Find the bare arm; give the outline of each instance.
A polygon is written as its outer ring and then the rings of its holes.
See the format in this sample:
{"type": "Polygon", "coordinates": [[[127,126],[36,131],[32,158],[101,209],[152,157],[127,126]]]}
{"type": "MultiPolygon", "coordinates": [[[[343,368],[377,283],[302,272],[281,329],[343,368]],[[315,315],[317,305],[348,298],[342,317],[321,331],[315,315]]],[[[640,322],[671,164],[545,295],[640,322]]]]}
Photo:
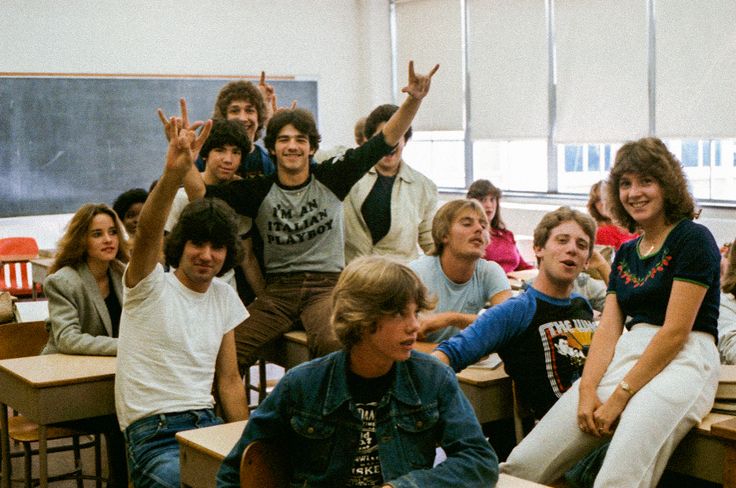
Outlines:
{"type": "Polygon", "coordinates": [[[194,158],[209,134],[211,127],[211,120],[206,123],[198,136],[195,132],[196,124],[189,124],[185,100],[180,99],[182,118],[171,118],[165,128],[169,142],[163,174],[145,202],[140,215],[134,246],[125,276],[125,285],[131,288],[151,273],[157,264],[163,239],[163,231],[166,219],[170,211],[175,194],[185,175],[193,164],[194,158]]]}
{"type": "Polygon", "coordinates": [[[607,286],[609,281],[611,269],[610,265],[599,251],[594,250],[587,264],[587,269],[590,275],[595,279],[601,279],[607,286]]]}
{"type": "Polygon", "coordinates": [[[244,390],[244,386],[238,371],[234,336],[234,332],[231,330],[223,336],[216,362],[216,372],[215,377],[217,382],[216,386],[222,409],[226,422],[231,422],[248,419],[248,410],[244,390]]]}
{"type": "Polygon", "coordinates": [[[448,312],[431,313],[423,314],[420,318],[420,329],[418,333],[419,338],[423,338],[428,334],[433,332],[450,326],[454,326],[458,328],[463,329],[473,322],[477,319],[477,314],[472,314],[448,311],[448,312]]]}
{"type": "Polygon", "coordinates": [[[241,267],[245,276],[246,280],[257,297],[262,295],[265,290],[266,283],[259,264],[254,252],[251,238],[247,238],[242,240],[244,255],[243,259],[241,263],[241,267]]]}
{"type": "Polygon", "coordinates": [[[440,67],[436,64],[433,69],[426,75],[417,75],[414,70],[414,66],[413,61],[409,61],[409,75],[408,84],[401,91],[408,94],[407,98],[387,122],[383,129],[384,139],[387,145],[392,146],[396,145],[409,128],[421,104],[422,99],[428,94],[432,77],[440,67]]]}
{"type": "Polygon", "coordinates": [[[597,387],[613,357],[615,346],[623,330],[624,315],[618,304],[616,294],[608,294],[606,300],[602,317],[599,325],[594,334],[585,364],[579,387],[580,395],[577,418],[582,430],[599,436],[593,416],[595,411],[601,404],[597,394],[597,387]]]}
{"type": "MultiPolygon", "coordinates": [[[[668,303],[664,323],[652,339],[635,365],[625,376],[624,380],[634,393],[643,387],[669,364],[681,350],[687,340],[707,290],[704,286],[688,282],[676,280],[673,284],[668,303]]],[[[607,401],[595,411],[594,417],[603,434],[611,434],[616,421],[626,406],[632,395],[618,387],[607,401]]]]}

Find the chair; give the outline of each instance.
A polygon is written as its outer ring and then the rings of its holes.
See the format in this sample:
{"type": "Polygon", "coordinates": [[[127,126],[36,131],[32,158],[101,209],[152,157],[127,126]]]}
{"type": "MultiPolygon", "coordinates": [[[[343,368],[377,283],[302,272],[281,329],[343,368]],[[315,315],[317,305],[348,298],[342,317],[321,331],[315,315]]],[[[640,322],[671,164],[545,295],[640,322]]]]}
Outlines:
{"type": "Polygon", "coordinates": [[[247,446],[242,456],[240,468],[240,488],[287,488],[289,484],[289,476],[290,468],[281,449],[272,442],[264,441],[254,441],[247,446]]]}
{"type": "MultiPolygon", "coordinates": [[[[48,453],[73,450],[74,456],[74,463],[75,469],[70,473],[49,477],[49,482],[64,479],[75,479],[78,488],[83,488],[83,479],[95,479],[97,488],[102,485],[100,446],[98,433],[92,433],[61,425],[55,426],[47,426],[47,439],[52,440],[68,438],[72,439],[72,445],[53,446],[47,449],[48,453]],[[81,448],[93,447],[95,454],[95,476],[84,476],[81,467],[81,448]],[[93,435],[93,441],[81,443],[80,436],[93,435]]],[[[0,359],[8,359],[38,355],[47,343],[48,337],[44,321],[0,324],[0,359]]],[[[31,443],[38,442],[39,434],[39,425],[20,414],[9,418],[8,432],[10,439],[23,445],[23,453],[13,453],[14,457],[24,456],[24,474],[25,487],[30,488],[34,483],[31,474],[31,459],[33,455],[38,453],[37,449],[32,449],[31,443]]]]}
{"type": "Polygon", "coordinates": [[[0,276],[0,291],[7,291],[18,297],[31,297],[35,299],[40,288],[40,284],[33,284],[32,266],[30,260],[38,257],[38,246],[34,238],[28,237],[12,237],[0,239],[0,262],[2,269],[0,276]]]}

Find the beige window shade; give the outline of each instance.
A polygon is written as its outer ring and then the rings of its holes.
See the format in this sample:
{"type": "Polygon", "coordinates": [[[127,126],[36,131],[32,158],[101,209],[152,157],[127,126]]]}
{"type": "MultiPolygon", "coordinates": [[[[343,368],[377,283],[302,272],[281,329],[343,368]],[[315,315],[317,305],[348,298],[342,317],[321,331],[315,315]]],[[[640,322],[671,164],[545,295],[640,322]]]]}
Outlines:
{"type": "Polygon", "coordinates": [[[557,119],[556,142],[563,143],[606,142],[618,142],[642,137],[648,133],[648,90],[646,1],[642,0],[609,0],[581,1],[567,0],[555,2],[555,15],[557,70],[557,119]]]}
{"type": "MultiPolygon", "coordinates": [[[[410,0],[397,2],[396,8],[397,26],[398,82],[399,89],[406,85],[408,61],[413,58],[417,72],[426,73],[438,62],[441,66],[433,79],[431,89],[414,121],[414,130],[461,130],[463,126],[463,80],[461,34],[462,20],[459,0],[410,0]]],[[[399,101],[403,100],[406,95],[400,94],[399,101]]]]}
{"type": "Polygon", "coordinates": [[[542,138],[547,137],[548,103],[548,63],[545,4],[544,0],[469,0],[468,65],[470,80],[470,115],[474,139],[497,139],[542,138]]]}
{"type": "Polygon", "coordinates": [[[688,138],[721,138],[736,136],[736,31],[733,26],[736,21],[736,3],[732,0],[709,0],[705,1],[679,0],[656,1],[656,49],[657,59],[656,130],[659,137],[688,138]]]}

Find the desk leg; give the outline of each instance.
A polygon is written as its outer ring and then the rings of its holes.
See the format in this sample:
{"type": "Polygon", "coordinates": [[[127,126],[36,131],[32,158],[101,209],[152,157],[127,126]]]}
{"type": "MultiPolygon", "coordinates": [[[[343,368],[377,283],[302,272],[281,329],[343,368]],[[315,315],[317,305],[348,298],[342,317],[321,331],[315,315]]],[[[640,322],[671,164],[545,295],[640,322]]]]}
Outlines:
{"type": "Polygon", "coordinates": [[[726,444],[725,449],[723,479],[723,488],[736,488],[736,444],[726,444]]]}
{"type": "Polygon", "coordinates": [[[0,422],[1,444],[2,460],[1,464],[2,474],[2,488],[10,488],[10,478],[11,476],[9,434],[8,425],[8,408],[6,404],[0,402],[0,422]]]}
{"type": "Polygon", "coordinates": [[[40,488],[47,488],[48,484],[47,440],[47,429],[46,425],[39,425],[39,470],[40,488]]]}

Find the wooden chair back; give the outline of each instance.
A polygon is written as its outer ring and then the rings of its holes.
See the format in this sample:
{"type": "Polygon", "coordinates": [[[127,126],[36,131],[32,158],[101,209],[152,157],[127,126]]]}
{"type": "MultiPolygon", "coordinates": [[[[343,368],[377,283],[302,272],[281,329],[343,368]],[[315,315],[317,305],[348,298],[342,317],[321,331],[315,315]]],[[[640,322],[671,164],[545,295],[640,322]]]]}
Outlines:
{"type": "Polygon", "coordinates": [[[12,323],[0,325],[0,359],[8,359],[39,355],[48,341],[48,334],[44,321],[12,323]]]}
{"type": "Polygon", "coordinates": [[[240,488],[288,488],[290,468],[281,449],[272,442],[262,441],[256,441],[249,444],[244,451],[240,468],[240,488]]]}

